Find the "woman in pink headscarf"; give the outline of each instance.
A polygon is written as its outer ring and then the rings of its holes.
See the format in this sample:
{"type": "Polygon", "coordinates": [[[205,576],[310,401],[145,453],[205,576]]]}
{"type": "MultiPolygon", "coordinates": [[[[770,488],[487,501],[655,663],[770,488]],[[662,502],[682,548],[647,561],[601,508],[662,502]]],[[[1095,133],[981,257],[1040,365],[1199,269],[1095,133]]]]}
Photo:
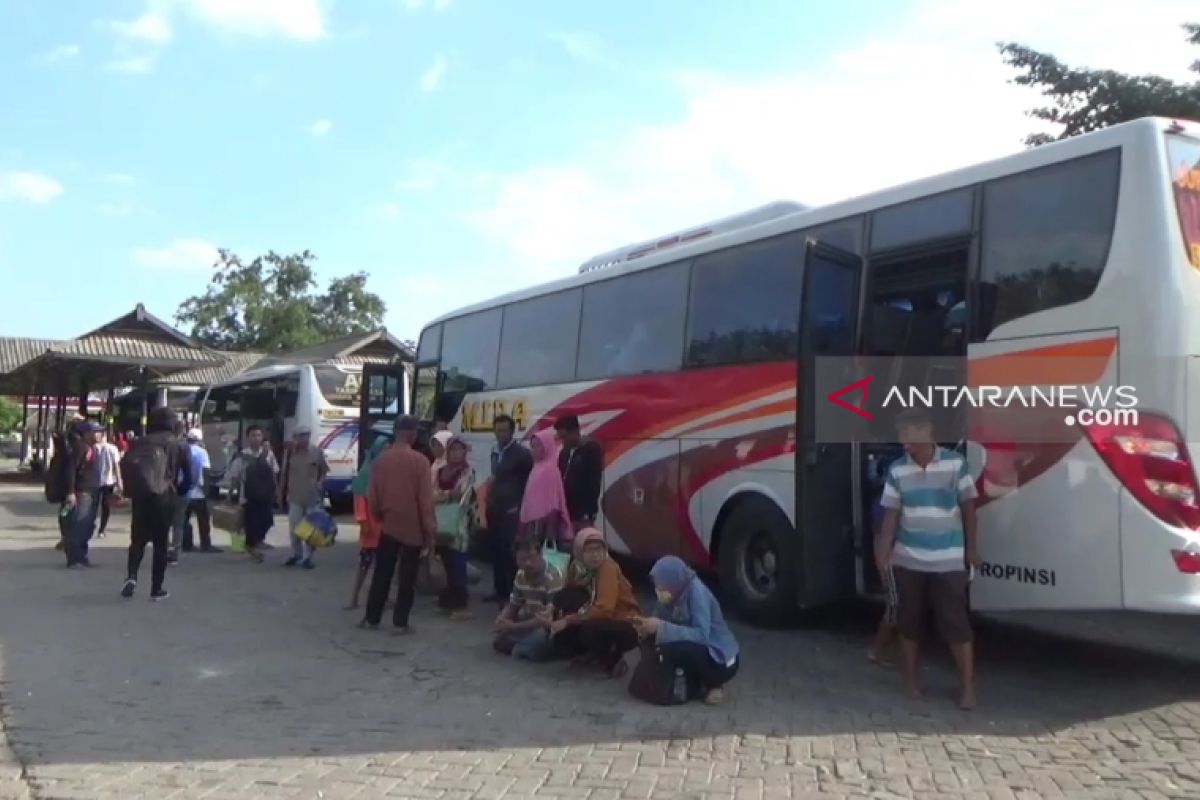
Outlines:
{"type": "Polygon", "coordinates": [[[525,490],[520,511],[520,519],[523,536],[536,536],[539,540],[569,547],[574,536],[561,475],[558,468],[558,445],[555,433],[552,429],[544,429],[534,434],[531,444],[533,464],[525,490]]]}

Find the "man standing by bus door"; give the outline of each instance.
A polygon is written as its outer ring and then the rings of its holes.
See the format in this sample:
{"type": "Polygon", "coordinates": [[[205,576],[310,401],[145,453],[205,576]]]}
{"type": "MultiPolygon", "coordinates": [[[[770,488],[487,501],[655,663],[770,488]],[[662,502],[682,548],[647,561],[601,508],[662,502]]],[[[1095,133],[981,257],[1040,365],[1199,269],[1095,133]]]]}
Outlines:
{"type": "Polygon", "coordinates": [[[308,571],[314,568],[312,547],[296,535],[297,526],[311,512],[321,507],[324,495],[324,481],[329,469],[323,450],[311,444],[311,430],[306,426],[298,426],[294,432],[292,444],[285,454],[283,469],[283,482],[281,488],[281,505],[286,505],[288,511],[292,556],[285,562],[285,566],[292,567],[299,565],[308,571]]]}
{"type": "Polygon", "coordinates": [[[975,707],[973,636],[968,611],[968,587],[972,572],[981,562],[977,547],[975,499],[978,495],[963,455],[937,446],[931,419],[920,409],[911,409],[901,414],[896,426],[906,454],[890,466],[880,502],[885,511],[876,557],[881,574],[892,568],[898,599],[897,625],[900,635],[907,694],[913,699],[920,698],[919,671],[920,638],[927,608],[932,611],[940,633],[952,652],[960,677],[960,707],[966,711],[975,707]]]}

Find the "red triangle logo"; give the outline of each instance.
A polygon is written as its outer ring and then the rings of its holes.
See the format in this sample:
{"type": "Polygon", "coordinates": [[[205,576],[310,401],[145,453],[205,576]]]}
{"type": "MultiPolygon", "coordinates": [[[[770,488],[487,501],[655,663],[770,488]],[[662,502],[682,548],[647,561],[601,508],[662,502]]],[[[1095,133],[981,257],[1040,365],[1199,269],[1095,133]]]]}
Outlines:
{"type": "Polygon", "coordinates": [[[831,393],[827,399],[834,404],[841,408],[856,414],[868,420],[874,420],[873,414],[866,410],[868,395],[868,386],[873,380],[873,376],[866,376],[831,393]],[[861,400],[859,404],[853,404],[843,399],[847,394],[861,393],[861,400]]]}

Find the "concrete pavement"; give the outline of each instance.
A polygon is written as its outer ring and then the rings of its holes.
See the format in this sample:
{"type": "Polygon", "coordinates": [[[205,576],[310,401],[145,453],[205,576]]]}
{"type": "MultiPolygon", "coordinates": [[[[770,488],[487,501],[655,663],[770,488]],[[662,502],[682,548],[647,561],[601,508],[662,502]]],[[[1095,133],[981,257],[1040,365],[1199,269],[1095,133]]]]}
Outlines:
{"type": "MultiPolygon", "coordinates": [[[[126,516],[96,549],[93,571],[65,570],[55,551],[53,514],[36,489],[0,485],[0,699],[5,734],[17,761],[0,754],[0,798],[371,798],[635,800],[639,798],[871,798],[1198,797],[1200,789],[1200,661],[1073,643],[1002,627],[987,629],[980,641],[980,708],[969,715],[953,707],[953,678],[945,658],[931,659],[924,703],[905,702],[895,673],[869,665],[863,656],[871,619],[852,611],[819,630],[769,632],[740,628],[745,664],[724,706],[661,709],[638,704],[619,683],[577,675],[565,665],[519,665],[491,653],[487,631],[493,610],[476,603],[477,619],[454,624],[437,616],[428,597],[419,601],[413,638],[356,630],[357,613],[343,611],[356,559],[353,530],[308,573],[281,568],[282,550],[262,566],[232,554],[188,557],[168,574],[169,601],[147,602],[149,559],[135,600],[119,598],[128,528],[126,516]]],[[[1175,620],[1195,643],[1200,626],[1175,620]]]]}

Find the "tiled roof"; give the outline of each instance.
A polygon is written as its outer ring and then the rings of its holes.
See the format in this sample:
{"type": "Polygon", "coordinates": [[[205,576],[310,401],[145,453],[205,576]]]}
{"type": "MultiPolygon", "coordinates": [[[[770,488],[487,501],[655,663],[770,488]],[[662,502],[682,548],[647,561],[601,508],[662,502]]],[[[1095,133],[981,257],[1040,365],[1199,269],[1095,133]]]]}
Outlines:
{"type": "Polygon", "coordinates": [[[272,354],[273,360],[312,363],[339,361],[360,356],[377,357],[373,360],[387,360],[387,355],[396,354],[410,361],[415,355],[404,344],[383,329],[373,331],[353,334],[305,348],[284,353],[272,354]],[[361,350],[368,350],[368,353],[360,354],[361,350]]]}
{"type": "Polygon", "coordinates": [[[122,336],[102,334],[92,334],[87,336],[53,346],[49,350],[56,356],[85,360],[112,361],[142,364],[148,367],[175,367],[191,365],[205,365],[220,364],[221,355],[215,351],[202,350],[143,336],[122,336]]]}
{"type": "Polygon", "coordinates": [[[225,359],[223,363],[213,366],[202,367],[168,375],[158,382],[159,385],[190,386],[202,386],[228,380],[250,369],[264,359],[263,354],[247,352],[220,352],[216,353],[225,359]]]}
{"type": "Polygon", "coordinates": [[[41,355],[54,346],[61,343],[57,340],[38,339],[14,337],[0,337],[0,375],[11,372],[21,365],[41,355]]]}

